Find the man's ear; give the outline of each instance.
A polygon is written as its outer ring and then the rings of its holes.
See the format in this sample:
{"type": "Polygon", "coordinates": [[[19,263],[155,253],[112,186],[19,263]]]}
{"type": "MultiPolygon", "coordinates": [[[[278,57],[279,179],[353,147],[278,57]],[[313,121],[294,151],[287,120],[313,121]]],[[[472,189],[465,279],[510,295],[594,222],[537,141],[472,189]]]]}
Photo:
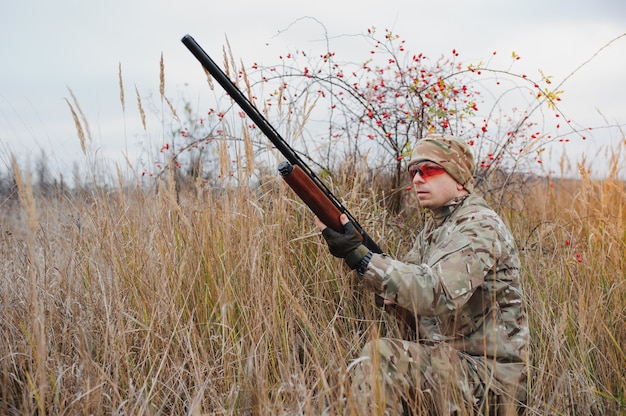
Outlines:
{"type": "Polygon", "coordinates": [[[463,185],[457,182],[456,185],[458,191],[461,191],[465,189],[463,185]]]}

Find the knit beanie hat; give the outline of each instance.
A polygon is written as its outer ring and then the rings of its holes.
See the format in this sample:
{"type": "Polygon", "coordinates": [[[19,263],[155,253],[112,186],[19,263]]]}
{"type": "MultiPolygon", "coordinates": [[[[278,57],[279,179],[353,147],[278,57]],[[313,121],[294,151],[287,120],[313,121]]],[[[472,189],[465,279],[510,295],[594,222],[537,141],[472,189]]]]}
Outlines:
{"type": "Polygon", "coordinates": [[[442,166],[446,172],[460,184],[469,192],[473,192],[475,162],[469,146],[461,139],[450,135],[430,134],[417,142],[413,150],[411,158],[408,163],[408,167],[414,164],[424,161],[430,161],[442,166]]]}

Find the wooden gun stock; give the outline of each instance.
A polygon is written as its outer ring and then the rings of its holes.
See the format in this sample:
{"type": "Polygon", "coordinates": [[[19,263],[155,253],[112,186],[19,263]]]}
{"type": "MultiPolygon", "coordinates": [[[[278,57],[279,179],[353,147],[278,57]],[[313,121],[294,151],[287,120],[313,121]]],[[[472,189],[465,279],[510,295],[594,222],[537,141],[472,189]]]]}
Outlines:
{"type": "Polygon", "coordinates": [[[284,161],[277,167],[282,177],[291,188],[322,222],[330,227],[334,230],[340,232],[344,229],[340,221],[341,211],[334,205],[329,200],[325,193],[320,190],[306,173],[297,165],[292,165],[288,162],[284,161]]]}

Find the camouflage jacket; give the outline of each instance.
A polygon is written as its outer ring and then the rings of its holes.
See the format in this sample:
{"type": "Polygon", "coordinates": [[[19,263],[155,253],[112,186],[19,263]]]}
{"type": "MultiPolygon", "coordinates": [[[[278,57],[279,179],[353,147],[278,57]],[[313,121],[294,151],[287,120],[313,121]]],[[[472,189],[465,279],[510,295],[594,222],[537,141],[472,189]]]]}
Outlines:
{"type": "Polygon", "coordinates": [[[413,247],[401,262],[383,254],[374,254],[363,276],[365,284],[382,296],[413,312],[418,319],[419,342],[445,342],[459,350],[471,355],[503,363],[526,363],[528,330],[520,289],[520,262],[513,237],[499,216],[478,196],[471,194],[432,212],[413,247]]]}

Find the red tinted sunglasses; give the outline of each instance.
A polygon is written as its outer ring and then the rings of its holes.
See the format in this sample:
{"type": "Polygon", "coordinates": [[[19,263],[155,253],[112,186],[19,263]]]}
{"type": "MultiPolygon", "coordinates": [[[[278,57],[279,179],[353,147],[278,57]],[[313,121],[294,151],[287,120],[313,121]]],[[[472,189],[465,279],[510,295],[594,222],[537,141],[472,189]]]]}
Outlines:
{"type": "Polygon", "coordinates": [[[443,167],[434,163],[430,162],[421,162],[410,165],[408,169],[408,173],[411,181],[413,180],[416,174],[418,174],[424,179],[426,179],[443,174],[445,171],[443,167]]]}

